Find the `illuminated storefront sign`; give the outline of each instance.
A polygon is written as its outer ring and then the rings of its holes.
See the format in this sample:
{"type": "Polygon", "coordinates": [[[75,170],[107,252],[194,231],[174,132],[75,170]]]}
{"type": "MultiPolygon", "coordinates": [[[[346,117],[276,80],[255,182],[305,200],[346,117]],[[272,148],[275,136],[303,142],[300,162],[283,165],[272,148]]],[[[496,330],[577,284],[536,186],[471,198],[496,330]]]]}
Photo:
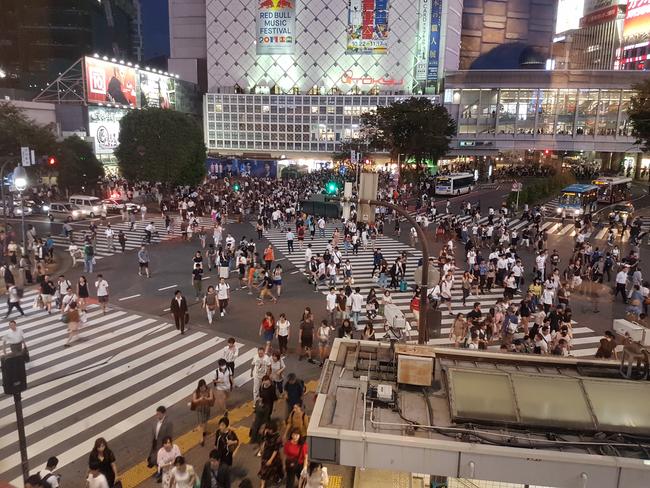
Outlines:
{"type": "Polygon", "coordinates": [[[430,28],[429,37],[428,65],[427,74],[427,82],[438,82],[439,61],[442,7],[442,0],[431,0],[430,28]]]}
{"type": "Polygon", "coordinates": [[[639,35],[646,35],[650,33],[650,0],[629,0],[625,17],[623,37],[627,38],[639,35]]]}
{"type": "Polygon", "coordinates": [[[388,21],[388,6],[389,0],[349,0],[348,9],[347,44],[346,52],[356,54],[386,54],[388,47],[388,38],[389,34],[388,21]]]}
{"type": "Polygon", "coordinates": [[[611,21],[616,19],[619,11],[619,6],[615,5],[591,13],[584,16],[580,19],[580,27],[583,28],[592,26],[600,24],[606,22],[611,21]]]}
{"type": "Polygon", "coordinates": [[[341,82],[344,84],[377,85],[392,86],[403,85],[404,81],[403,78],[399,79],[395,79],[388,77],[374,78],[370,76],[354,77],[352,70],[347,70],[349,71],[344,72],[341,78],[341,82]]]}
{"type": "Polygon", "coordinates": [[[89,130],[89,134],[94,140],[94,144],[95,154],[112,154],[119,144],[120,124],[120,120],[128,113],[128,109],[113,108],[94,106],[88,106],[89,130]]]}
{"type": "Polygon", "coordinates": [[[295,0],[258,0],[257,25],[257,32],[258,36],[256,49],[257,55],[290,54],[294,54],[295,36],[295,0]]]}

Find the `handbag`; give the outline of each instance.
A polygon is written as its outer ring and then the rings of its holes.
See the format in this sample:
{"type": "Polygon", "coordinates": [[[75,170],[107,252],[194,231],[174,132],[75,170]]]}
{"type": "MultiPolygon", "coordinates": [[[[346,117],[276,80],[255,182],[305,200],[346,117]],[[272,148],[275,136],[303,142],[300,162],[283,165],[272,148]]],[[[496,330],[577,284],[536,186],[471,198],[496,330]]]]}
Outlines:
{"type": "Polygon", "coordinates": [[[22,349],[24,361],[26,363],[28,363],[30,360],[29,352],[27,346],[23,344],[23,351],[22,349]]]}
{"type": "Polygon", "coordinates": [[[185,321],[185,324],[189,323],[190,317],[189,312],[186,312],[184,317],[185,321]]]}

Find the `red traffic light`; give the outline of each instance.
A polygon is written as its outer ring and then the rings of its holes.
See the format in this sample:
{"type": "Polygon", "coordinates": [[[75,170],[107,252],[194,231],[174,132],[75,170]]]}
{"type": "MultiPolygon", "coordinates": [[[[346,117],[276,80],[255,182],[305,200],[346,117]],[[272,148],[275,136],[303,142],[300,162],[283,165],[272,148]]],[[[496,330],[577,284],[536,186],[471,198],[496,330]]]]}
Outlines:
{"type": "Polygon", "coordinates": [[[546,149],[545,151],[544,149],[544,153],[547,157],[550,153],[550,150],[546,149]]]}
{"type": "Polygon", "coordinates": [[[50,166],[54,166],[57,162],[56,158],[53,156],[49,156],[47,160],[47,164],[50,166]]]}

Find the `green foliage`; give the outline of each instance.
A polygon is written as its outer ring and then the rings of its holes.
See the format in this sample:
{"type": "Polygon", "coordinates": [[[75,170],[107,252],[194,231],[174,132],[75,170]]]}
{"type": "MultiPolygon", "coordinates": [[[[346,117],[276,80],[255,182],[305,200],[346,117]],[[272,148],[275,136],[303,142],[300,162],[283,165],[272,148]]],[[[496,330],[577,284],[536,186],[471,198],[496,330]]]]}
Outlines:
{"type": "Polygon", "coordinates": [[[376,113],[370,113],[362,115],[363,133],[371,148],[375,150],[388,150],[395,160],[400,153],[405,160],[414,159],[419,166],[424,160],[430,159],[435,163],[449,151],[451,139],[455,135],[456,127],[455,122],[443,106],[434,104],[429,98],[412,97],[405,100],[397,101],[386,107],[378,107],[376,113]]]}
{"type": "Polygon", "coordinates": [[[57,182],[61,188],[67,188],[71,191],[79,191],[94,187],[99,179],[104,176],[104,170],[103,166],[94,154],[91,145],[77,136],[71,136],[58,143],[55,153],[58,161],[55,169],[58,173],[57,182]]]}
{"type": "MultiPolygon", "coordinates": [[[[523,188],[519,195],[519,205],[527,204],[532,205],[542,203],[549,198],[553,196],[563,188],[576,182],[575,177],[572,172],[555,174],[545,179],[524,181],[523,188]]],[[[517,192],[511,192],[507,200],[508,205],[514,205],[517,200],[517,192]]]]}
{"type": "Polygon", "coordinates": [[[633,134],[637,139],[637,143],[642,145],[643,151],[650,151],[650,78],[634,85],[633,89],[637,92],[632,96],[628,110],[628,115],[633,127],[633,134]]]}
{"type": "Polygon", "coordinates": [[[200,183],[205,175],[206,150],[201,127],[195,119],[188,115],[175,111],[156,108],[148,108],[144,110],[132,110],[121,120],[120,143],[115,152],[122,175],[132,181],[140,180],[157,181],[169,184],[181,184],[194,185],[200,183]]]}
{"type": "Polygon", "coordinates": [[[37,123],[26,116],[23,111],[12,104],[7,102],[0,102],[0,158],[9,160],[12,163],[20,163],[20,147],[23,146],[29,147],[35,151],[37,157],[50,154],[56,147],[55,129],[53,124],[43,125],[37,123]]]}

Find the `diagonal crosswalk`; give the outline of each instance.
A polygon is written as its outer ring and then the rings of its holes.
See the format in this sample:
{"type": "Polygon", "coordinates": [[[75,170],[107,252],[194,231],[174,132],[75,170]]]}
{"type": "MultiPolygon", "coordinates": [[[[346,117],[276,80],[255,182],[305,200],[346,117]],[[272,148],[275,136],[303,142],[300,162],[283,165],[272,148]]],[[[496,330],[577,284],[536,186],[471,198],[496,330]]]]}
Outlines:
{"type": "MultiPolygon", "coordinates": [[[[28,389],[22,395],[29,459],[32,467],[42,466],[50,455],[57,455],[61,467],[88,455],[96,437],[113,438],[150,419],[158,405],[171,405],[188,397],[201,377],[211,381],[227,337],[191,330],[181,336],[173,325],[160,318],[147,317],[134,312],[110,308],[104,316],[96,304],[88,307],[87,323],[81,326],[79,340],[68,348],[62,347],[67,339],[67,325],[61,322],[59,314],[49,314],[31,307],[37,291],[26,291],[23,302],[26,317],[12,313],[25,337],[31,359],[27,366],[28,389]]],[[[14,479],[13,485],[20,486],[20,459],[12,396],[5,395],[0,398],[0,479],[14,479]]],[[[239,343],[240,354],[236,364],[234,384],[240,386],[250,381],[249,364],[256,352],[256,345],[239,343]]],[[[6,313],[7,306],[4,302],[0,307],[0,314],[6,313]]],[[[4,324],[0,329],[0,335],[8,329],[4,324]]]]}
{"type": "MultiPolygon", "coordinates": [[[[126,240],[125,251],[139,249],[145,238],[145,226],[151,222],[154,223],[155,231],[152,237],[152,243],[158,243],[181,236],[180,221],[179,216],[174,216],[171,232],[166,231],[164,218],[160,216],[153,216],[143,221],[138,221],[132,230],[129,222],[111,222],[111,227],[114,231],[113,246],[109,246],[104,232],[105,226],[99,226],[97,230],[97,236],[95,250],[96,259],[101,259],[122,251],[117,237],[120,230],[125,234],[126,240]]],[[[90,235],[88,225],[74,224],[73,242],[81,248],[85,241],[85,237],[90,235]]],[[[208,217],[198,217],[199,225],[205,227],[209,243],[211,241],[214,222],[208,217]]],[[[62,235],[51,235],[56,247],[68,249],[71,243],[69,239],[62,235]]],[[[229,218],[228,222],[232,222],[229,218]]]]}
{"type": "MultiPolygon", "coordinates": [[[[410,301],[413,294],[411,290],[414,285],[414,275],[418,259],[422,256],[420,251],[390,237],[377,237],[375,246],[381,248],[382,253],[389,264],[403,252],[407,252],[406,277],[410,289],[405,292],[391,290],[391,296],[394,304],[402,311],[409,322],[415,324],[415,318],[410,309],[410,301]]],[[[303,250],[298,249],[298,242],[295,243],[295,250],[292,254],[288,253],[285,233],[279,229],[270,229],[265,232],[265,237],[295,266],[300,270],[304,270],[304,249],[308,243],[311,244],[314,255],[324,252],[327,247],[327,242],[337,225],[329,222],[326,227],[326,238],[306,239],[303,250]]],[[[373,250],[369,244],[367,249],[360,248],[358,255],[354,255],[351,251],[346,255],[342,245],[338,247],[342,251],[344,260],[349,259],[353,269],[354,287],[360,287],[362,296],[366,297],[371,287],[375,287],[378,298],[381,294],[375,279],[369,278],[373,267],[373,250]]],[[[463,307],[461,285],[462,269],[455,272],[456,278],[452,294],[452,314],[469,312],[474,301],[482,302],[484,310],[493,305],[497,299],[503,297],[502,289],[498,288],[479,296],[470,296],[463,307]]],[[[594,356],[601,336],[589,327],[581,327],[575,326],[573,330],[575,342],[571,352],[573,356],[594,356]]],[[[454,318],[443,312],[441,338],[430,339],[429,344],[442,345],[451,345],[448,335],[454,318]]],[[[319,285],[318,291],[323,294],[323,312],[325,308],[325,296],[330,285],[319,285]]],[[[408,332],[411,341],[415,341],[418,332],[414,328],[408,332]]],[[[514,226],[528,225],[525,221],[513,221],[514,226]]],[[[377,338],[384,337],[379,327],[376,334],[377,338]]],[[[365,310],[359,323],[365,325],[365,310]]],[[[378,315],[374,323],[381,322],[382,317],[378,315]]],[[[343,282],[339,276],[338,286],[343,282]]]]}

